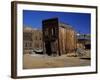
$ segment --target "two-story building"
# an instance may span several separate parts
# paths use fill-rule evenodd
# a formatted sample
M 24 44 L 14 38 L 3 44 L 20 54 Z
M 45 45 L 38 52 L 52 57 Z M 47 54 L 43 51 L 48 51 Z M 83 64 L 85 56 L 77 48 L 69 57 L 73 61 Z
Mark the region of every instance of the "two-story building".
M 34 50 L 43 50 L 43 45 L 42 34 L 42 30 L 37 29 L 29 27 L 25 27 L 24 25 L 23 34 L 23 43 L 24 55 L 26 52 L 26 54 L 30 53 Z

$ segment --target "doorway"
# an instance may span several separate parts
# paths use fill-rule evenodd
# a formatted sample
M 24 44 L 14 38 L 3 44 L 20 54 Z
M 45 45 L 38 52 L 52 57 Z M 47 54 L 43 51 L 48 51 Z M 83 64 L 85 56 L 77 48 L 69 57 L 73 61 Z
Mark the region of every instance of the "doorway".
M 51 43 L 49 41 L 45 43 L 46 54 L 49 56 L 52 54 L 51 49 Z

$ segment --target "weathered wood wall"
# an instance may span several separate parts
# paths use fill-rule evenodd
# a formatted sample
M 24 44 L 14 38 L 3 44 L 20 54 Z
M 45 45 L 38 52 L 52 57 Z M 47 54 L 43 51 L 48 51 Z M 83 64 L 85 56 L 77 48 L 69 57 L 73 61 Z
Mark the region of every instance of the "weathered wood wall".
M 70 27 L 70 26 L 65 24 L 63 25 L 60 24 L 59 29 L 59 40 L 60 50 L 62 54 L 71 53 L 71 52 L 75 52 L 77 43 L 76 34 L 75 30 Z

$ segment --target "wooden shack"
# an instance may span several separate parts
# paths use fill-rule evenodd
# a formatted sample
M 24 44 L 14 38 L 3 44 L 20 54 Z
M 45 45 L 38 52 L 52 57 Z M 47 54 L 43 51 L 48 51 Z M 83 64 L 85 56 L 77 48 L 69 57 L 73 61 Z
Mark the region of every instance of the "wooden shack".
M 43 20 L 42 24 L 43 34 L 43 49 L 45 50 L 43 50 L 45 54 L 52 55 L 59 55 L 66 54 L 70 52 L 70 53 L 75 51 L 76 49 L 76 32 L 75 31 L 70 25 L 62 23 L 59 22 L 58 18 L 53 18 L 51 19 Z

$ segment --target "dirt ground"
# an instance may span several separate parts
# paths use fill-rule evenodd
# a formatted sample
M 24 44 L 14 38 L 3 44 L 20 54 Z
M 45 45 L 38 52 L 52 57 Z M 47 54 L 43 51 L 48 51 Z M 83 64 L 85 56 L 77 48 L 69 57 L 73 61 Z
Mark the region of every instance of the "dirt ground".
M 72 57 L 67 57 L 69 56 L 65 55 L 54 57 L 45 55 L 35 54 L 24 54 L 23 59 L 23 69 L 27 69 L 42 68 L 52 68 L 63 67 L 67 67 L 82 66 L 89 66 L 91 61 L 90 59 L 82 59 L 79 57 L 74 57 L 76 56 Z

